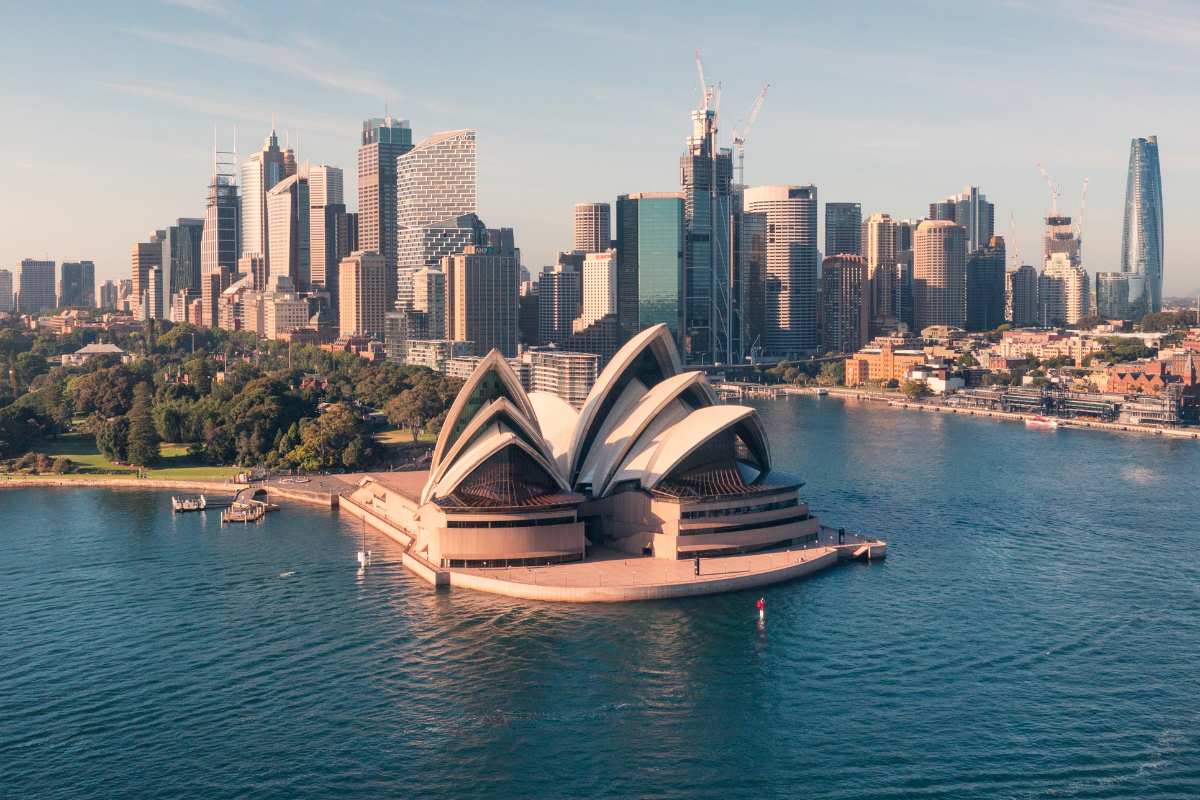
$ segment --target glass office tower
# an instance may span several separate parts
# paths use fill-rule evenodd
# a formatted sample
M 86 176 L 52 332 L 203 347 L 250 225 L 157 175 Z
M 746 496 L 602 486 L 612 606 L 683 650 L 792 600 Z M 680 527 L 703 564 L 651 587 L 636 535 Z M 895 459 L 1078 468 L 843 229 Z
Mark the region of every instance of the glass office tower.
M 684 316 L 683 278 L 685 217 L 684 194 L 680 193 L 644 193 L 619 196 L 617 200 L 618 284 L 618 321 L 622 340 L 626 340 L 640 331 L 659 323 L 666 323 L 677 343 L 681 342 L 682 321 Z
M 1144 278 L 1150 306 L 1148 313 L 1159 313 L 1162 307 L 1163 241 L 1162 192 L 1157 137 L 1132 139 L 1126 194 L 1121 261 L 1121 272 L 1141 274 Z

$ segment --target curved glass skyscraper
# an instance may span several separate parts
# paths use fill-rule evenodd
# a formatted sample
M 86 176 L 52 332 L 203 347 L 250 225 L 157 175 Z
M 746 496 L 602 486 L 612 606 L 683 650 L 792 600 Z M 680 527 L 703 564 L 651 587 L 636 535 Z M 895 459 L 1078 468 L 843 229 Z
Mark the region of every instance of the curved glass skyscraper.
M 1163 244 L 1162 192 L 1157 139 L 1152 137 L 1132 139 L 1124 215 L 1121 271 L 1143 274 L 1150 301 L 1149 312 L 1158 313 L 1162 309 Z

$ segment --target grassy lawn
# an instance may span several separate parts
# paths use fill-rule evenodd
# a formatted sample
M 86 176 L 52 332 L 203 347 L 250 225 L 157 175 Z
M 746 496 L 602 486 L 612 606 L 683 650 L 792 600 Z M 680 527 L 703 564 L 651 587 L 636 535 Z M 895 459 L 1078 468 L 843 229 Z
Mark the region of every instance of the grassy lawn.
M 148 471 L 148 478 L 167 480 L 196 480 L 215 479 L 220 480 L 237 475 L 241 470 L 237 468 L 216 467 L 193 464 L 188 458 L 186 445 L 164 444 L 161 449 L 163 457 L 159 468 Z M 52 458 L 67 456 L 74 465 L 103 469 L 111 468 L 124 469 L 110 463 L 96 448 L 94 443 L 76 435 L 63 435 L 61 443 L 49 439 L 35 447 L 33 451 L 44 453 Z M 67 479 L 128 479 L 134 475 L 70 474 L 60 476 L 9 476 L 14 479 L 46 477 L 59 477 Z
M 413 442 L 411 432 L 407 429 L 392 429 L 384 430 L 374 435 L 375 440 L 391 449 L 402 449 L 417 446 L 427 446 L 435 444 L 437 437 L 432 434 L 421 432 L 415 445 Z

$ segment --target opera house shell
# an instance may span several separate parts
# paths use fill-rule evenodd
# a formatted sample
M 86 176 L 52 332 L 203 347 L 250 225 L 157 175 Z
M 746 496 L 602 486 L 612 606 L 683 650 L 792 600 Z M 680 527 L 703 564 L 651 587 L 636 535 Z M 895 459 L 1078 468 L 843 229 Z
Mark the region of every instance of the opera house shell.
M 593 546 L 667 559 L 719 556 L 815 541 L 819 523 L 797 496 L 803 480 L 773 468 L 767 435 L 754 408 L 721 404 L 703 372 L 684 372 L 668 328 L 660 324 L 637 335 L 620 350 L 600 376 L 579 413 L 554 394 L 526 391 L 503 357 L 495 350 L 482 360 L 453 403 L 433 451 L 429 475 L 419 498 L 412 498 L 411 523 L 417 533 L 414 551 L 434 565 L 449 568 L 550 564 L 584 559 Z

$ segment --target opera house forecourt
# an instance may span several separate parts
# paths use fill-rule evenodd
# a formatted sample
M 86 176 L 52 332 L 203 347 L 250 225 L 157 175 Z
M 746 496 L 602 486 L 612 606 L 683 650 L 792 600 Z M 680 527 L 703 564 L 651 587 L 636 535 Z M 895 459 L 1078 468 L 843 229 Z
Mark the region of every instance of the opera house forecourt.
M 643 599 L 725 591 L 784 580 L 833 564 L 840 557 L 883 558 L 887 545 L 864 537 L 823 529 L 799 497 L 801 478 L 773 468 L 768 438 L 755 409 L 721 404 L 703 372 L 684 371 L 668 327 L 660 324 L 637 335 L 614 356 L 578 412 L 555 394 L 526 391 L 499 351 L 492 351 L 472 373 L 450 409 L 433 452 L 429 472 L 369 474 L 342 506 L 405 544 L 404 564 L 433 583 L 465 586 L 519 596 L 575 601 Z

